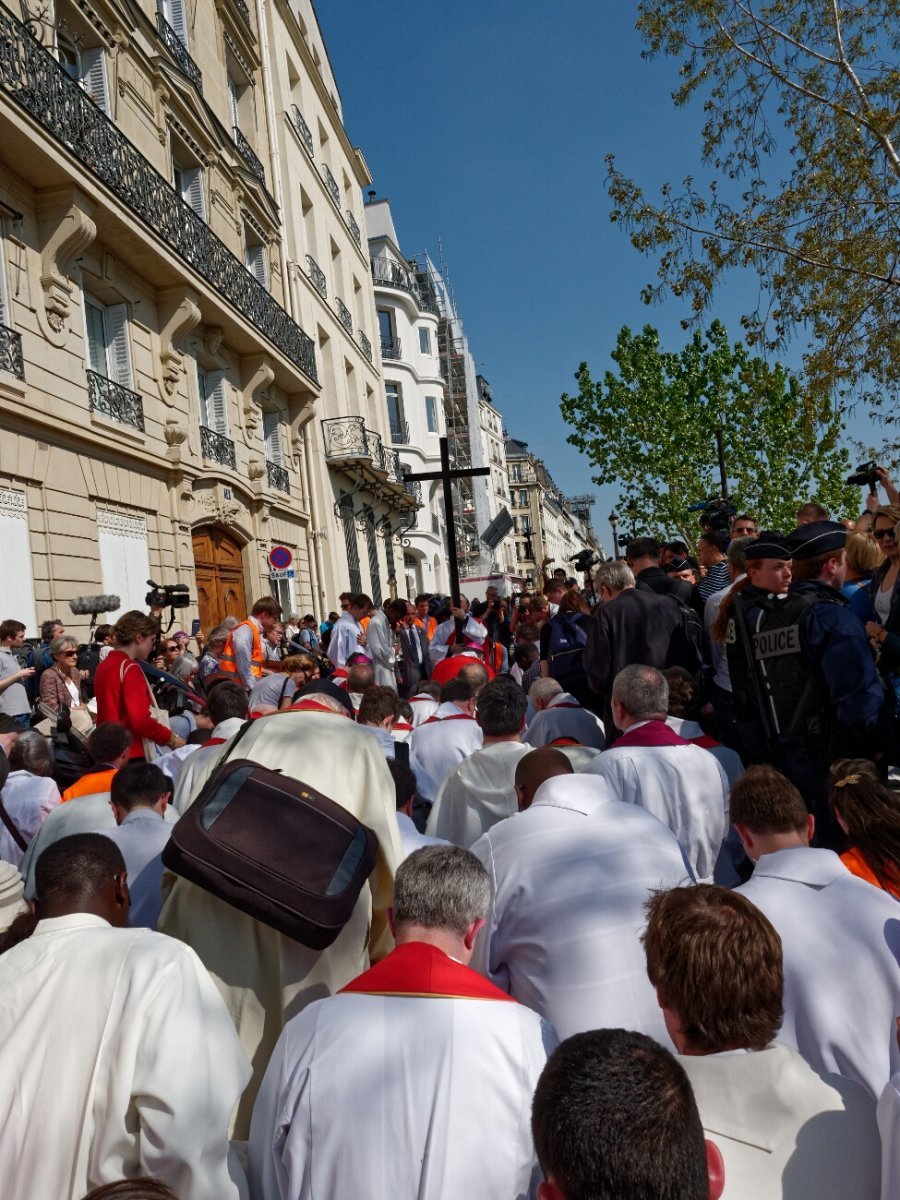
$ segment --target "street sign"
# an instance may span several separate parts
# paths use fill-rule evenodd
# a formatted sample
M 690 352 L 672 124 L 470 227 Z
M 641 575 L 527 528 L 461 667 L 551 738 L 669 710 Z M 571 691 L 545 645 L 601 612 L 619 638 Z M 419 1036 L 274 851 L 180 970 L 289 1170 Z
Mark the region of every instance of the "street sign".
M 291 566 L 293 556 L 291 551 L 286 546 L 276 546 L 269 553 L 268 560 L 271 567 L 277 570 L 285 570 Z
M 295 571 L 292 569 L 281 569 L 273 568 L 270 572 L 270 578 L 274 580 L 295 579 Z

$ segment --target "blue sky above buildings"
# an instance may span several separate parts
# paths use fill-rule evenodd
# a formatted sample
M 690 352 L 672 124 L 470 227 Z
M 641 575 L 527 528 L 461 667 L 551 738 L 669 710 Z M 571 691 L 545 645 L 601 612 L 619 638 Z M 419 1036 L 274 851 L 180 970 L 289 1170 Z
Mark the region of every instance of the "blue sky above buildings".
M 453 0 L 395 0 L 377 5 L 356 0 L 318 0 L 317 11 L 341 95 L 348 135 L 365 152 L 379 197 L 389 198 L 403 251 L 411 255 L 427 250 L 446 269 L 479 372 L 486 376 L 509 431 L 541 456 L 565 493 L 596 493 L 595 524 L 608 545 L 606 516 L 617 501 L 616 488 L 593 485 L 588 460 L 567 443 L 558 398 L 575 387 L 573 376 L 581 360 L 588 360 L 595 378 L 612 365 L 609 356 L 621 325 L 655 324 L 667 348 L 678 349 L 688 336 L 678 325 L 686 309 L 674 299 L 648 309 L 640 300 L 640 290 L 654 275 L 653 263 L 633 250 L 625 234 L 608 220 L 604 157 L 608 152 L 653 195 L 656 183 L 702 173 L 698 158 L 700 105 L 676 111 L 669 97 L 677 76 L 672 60 L 642 61 L 633 3 L 587 0 Z M 719 316 L 736 340 L 750 280 L 733 279 L 708 316 Z M 881 441 L 867 421 L 856 419 L 851 430 L 860 439 Z M 799 361 L 800 344 L 783 361 Z

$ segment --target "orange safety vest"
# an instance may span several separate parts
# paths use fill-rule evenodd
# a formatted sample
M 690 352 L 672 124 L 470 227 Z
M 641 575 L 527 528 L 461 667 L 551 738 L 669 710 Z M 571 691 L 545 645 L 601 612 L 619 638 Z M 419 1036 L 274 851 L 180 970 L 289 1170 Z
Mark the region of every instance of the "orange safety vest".
M 105 771 L 87 773 L 82 776 L 61 794 L 61 803 L 65 803 L 84 795 L 98 794 L 108 792 L 111 787 L 112 780 L 116 773 L 116 769 L 109 769 Z
M 427 640 L 430 642 L 436 630 L 438 622 L 434 616 L 428 616 L 424 624 L 421 618 L 417 617 L 414 622 L 415 626 L 422 630 L 426 635 Z
M 263 673 L 263 666 L 265 661 L 259 628 L 255 621 L 248 618 L 232 630 L 228 638 L 222 655 L 219 661 L 219 673 L 225 675 L 237 675 L 237 666 L 234 654 L 233 637 L 238 630 L 244 627 L 250 627 L 253 637 L 253 645 L 251 655 L 251 672 L 254 678 L 261 678 Z

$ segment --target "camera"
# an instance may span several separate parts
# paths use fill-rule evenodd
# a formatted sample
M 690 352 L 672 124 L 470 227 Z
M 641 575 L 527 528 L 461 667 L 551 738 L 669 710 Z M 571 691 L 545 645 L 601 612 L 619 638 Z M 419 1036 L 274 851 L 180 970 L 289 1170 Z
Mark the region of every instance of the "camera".
M 575 572 L 586 572 L 602 560 L 589 549 L 585 548 L 569 559 L 573 565 Z
M 872 493 L 876 492 L 879 480 L 877 472 L 877 465 L 875 461 L 868 461 L 859 465 L 856 470 L 846 481 L 847 486 L 867 487 Z
M 145 604 L 151 608 L 187 608 L 191 603 L 188 586 L 183 584 L 167 585 L 160 585 L 149 579 L 146 583 L 150 589 L 145 598 Z
M 688 511 L 700 513 L 699 521 L 702 529 L 728 535 L 730 531 L 731 520 L 737 513 L 737 509 L 727 500 L 720 496 L 690 505 Z

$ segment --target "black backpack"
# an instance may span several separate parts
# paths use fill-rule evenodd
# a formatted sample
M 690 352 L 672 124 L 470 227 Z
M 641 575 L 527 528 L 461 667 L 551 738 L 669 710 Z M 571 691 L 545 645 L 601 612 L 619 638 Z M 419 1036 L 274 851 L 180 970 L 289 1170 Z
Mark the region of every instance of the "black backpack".
M 547 657 L 550 676 L 558 681 L 567 692 L 586 683 L 586 677 L 583 666 L 583 655 L 587 642 L 587 619 L 583 614 L 576 612 L 555 615 L 551 620 Z

